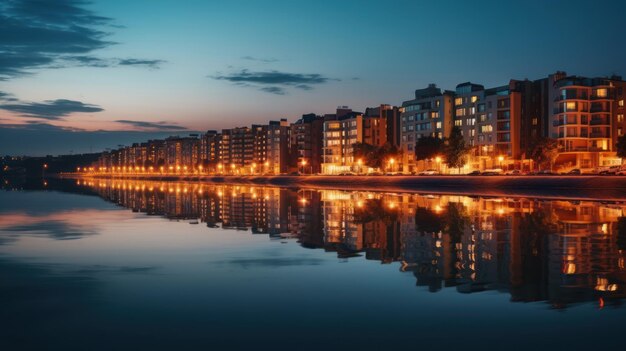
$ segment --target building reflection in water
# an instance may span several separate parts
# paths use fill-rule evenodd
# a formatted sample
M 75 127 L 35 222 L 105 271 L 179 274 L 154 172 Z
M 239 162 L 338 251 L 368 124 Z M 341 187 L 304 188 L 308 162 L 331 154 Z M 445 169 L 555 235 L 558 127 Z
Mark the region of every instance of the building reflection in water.
M 77 180 L 78 185 L 92 187 L 104 198 L 134 211 L 226 229 L 241 230 L 283 238 L 297 238 L 303 247 L 325 249 L 343 259 L 360 256 L 386 264 L 398 261 L 401 271 L 415 276 L 417 285 L 425 287 L 432 292 L 451 287 L 462 293 L 494 290 L 510 294 L 513 302 L 547 301 L 553 308 L 564 308 L 574 303 L 593 301 L 600 306 L 619 306 L 626 293 L 626 229 L 625 204 L 578 201 L 553 201 L 532 199 L 426 195 L 324 190 L 297 190 L 251 186 L 194 184 L 163 182 Z

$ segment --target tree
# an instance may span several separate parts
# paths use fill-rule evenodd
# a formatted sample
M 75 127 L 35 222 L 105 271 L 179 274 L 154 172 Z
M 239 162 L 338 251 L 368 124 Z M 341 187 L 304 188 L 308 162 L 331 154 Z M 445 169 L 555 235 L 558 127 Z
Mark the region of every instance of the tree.
M 396 158 L 401 155 L 401 151 L 394 145 L 387 143 L 380 147 L 365 143 L 360 142 L 353 144 L 353 153 L 355 160 L 362 159 L 364 165 L 374 168 L 382 168 L 386 161 L 391 158 Z
M 464 165 L 466 161 L 466 157 L 469 152 L 471 148 L 466 144 L 460 129 L 458 126 L 454 126 L 451 130 L 449 138 L 447 140 L 446 146 L 444 149 L 444 153 L 447 165 L 451 168 L 458 168 L 460 174 L 460 168 Z
M 558 156 L 558 144 L 557 140 L 550 138 L 544 137 L 540 137 L 535 139 L 531 145 L 530 156 L 531 159 L 541 166 L 549 165 L 550 169 L 551 170 L 555 161 Z
M 376 168 L 380 167 L 381 162 L 378 158 L 378 149 L 376 146 L 366 143 L 358 142 L 352 145 L 353 153 L 355 160 L 362 159 L 364 164 L 371 167 Z
M 422 160 L 431 159 L 438 155 L 443 154 L 445 145 L 444 140 L 439 138 L 431 136 L 427 136 L 418 139 L 415 145 L 415 159 L 419 161 Z
M 616 145 L 617 156 L 623 159 L 626 158 L 626 134 L 622 134 L 618 139 Z

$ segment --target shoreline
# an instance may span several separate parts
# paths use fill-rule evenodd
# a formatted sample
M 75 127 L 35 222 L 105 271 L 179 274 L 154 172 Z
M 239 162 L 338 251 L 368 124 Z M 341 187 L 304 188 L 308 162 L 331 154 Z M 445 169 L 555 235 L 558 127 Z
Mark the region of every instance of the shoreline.
M 59 174 L 58 177 L 71 179 L 84 178 L 123 180 L 170 181 L 267 186 L 294 187 L 316 189 L 329 189 L 398 192 L 420 192 L 436 194 L 461 195 L 531 197 L 533 198 L 608 201 L 626 201 L 626 177 L 614 176 L 453 176 L 286 176 L 220 176 L 198 175 L 176 176 L 146 175 L 132 175 L 118 176 L 91 174 L 77 174 Z

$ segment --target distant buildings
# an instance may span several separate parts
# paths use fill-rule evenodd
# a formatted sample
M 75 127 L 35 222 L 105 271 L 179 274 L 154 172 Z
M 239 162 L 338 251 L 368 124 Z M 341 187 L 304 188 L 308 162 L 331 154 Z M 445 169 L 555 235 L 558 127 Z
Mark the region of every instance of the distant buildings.
M 462 172 L 498 168 L 506 170 L 530 170 L 537 169 L 531 158 L 534 146 L 541 138 L 552 138 L 558 142 L 558 156 L 554 161 L 554 169 L 564 170 L 579 168 L 588 171 L 621 163 L 615 152 L 616 140 L 626 131 L 625 108 L 626 82 L 619 77 L 597 78 L 569 76 L 563 71 L 536 80 L 510 80 L 507 85 L 487 88 L 480 84 L 469 82 L 458 84 L 454 91 L 441 89 L 434 84 L 415 90 L 413 99 L 405 101 L 398 107 L 386 104 L 366 108 L 364 113 L 356 112 L 346 106 L 338 106 L 335 113 L 322 116 L 306 114 L 292 124 L 284 119 L 263 124 L 208 131 L 201 135 L 179 136 L 139 143 L 102 153 L 101 158 L 91 166 L 102 172 L 147 172 L 239 175 L 300 173 L 305 174 L 337 174 L 363 171 L 366 160 L 354 157 L 354 143 L 364 143 L 374 147 L 397 146 L 402 152 L 394 170 L 406 173 L 415 173 L 427 167 L 432 160 L 417 161 L 415 157 L 415 145 L 420 138 L 427 136 L 446 139 L 454 126 L 458 127 L 471 151 Z

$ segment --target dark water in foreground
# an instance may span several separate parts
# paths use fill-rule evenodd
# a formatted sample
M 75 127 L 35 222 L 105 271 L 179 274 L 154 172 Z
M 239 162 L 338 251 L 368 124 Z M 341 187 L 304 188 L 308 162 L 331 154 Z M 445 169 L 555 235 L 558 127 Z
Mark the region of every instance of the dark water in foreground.
M 608 347 L 625 348 L 626 302 L 626 203 L 577 202 L 524 199 L 291 189 L 174 183 L 87 180 L 83 181 L 49 181 L 46 187 L 35 186 L 25 190 L 8 183 L 0 194 L 0 349 L 79 349 L 83 350 L 158 349 L 390 349 L 398 347 L 416 349 L 552 349 L 593 350 Z

